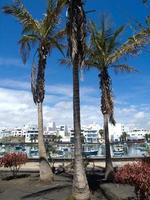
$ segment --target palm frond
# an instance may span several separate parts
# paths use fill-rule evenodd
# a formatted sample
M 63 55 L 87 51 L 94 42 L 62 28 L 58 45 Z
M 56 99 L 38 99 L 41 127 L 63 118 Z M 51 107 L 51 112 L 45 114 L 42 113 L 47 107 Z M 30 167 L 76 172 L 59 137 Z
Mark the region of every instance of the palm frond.
M 90 37 L 90 42 L 91 40 L 90 47 L 89 46 L 88 51 L 90 51 L 90 55 L 94 54 L 95 56 L 98 53 L 99 56 L 97 57 L 102 57 L 100 58 L 104 59 L 105 55 L 104 40 L 100 32 L 100 35 L 99 32 L 97 30 L 96 25 L 95 23 L 91 21 L 88 27 L 89 27 L 89 30 L 91 34 Z
M 35 44 L 33 43 L 37 41 L 37 39 L 36 35 L 23 35 L 21 39 L 19 40 L 20 48 L 20 53 L 24 64 L 25 64 L 29 55 L 31 47 L 31 44 Z
M 64 58 L 59 60 L 61 65 L 71 66 L 72 63 L 70 59 L 68 58 Z
M 68 0 L 57 0 L 57 3 L 53 13 L 55 16 L 58 16 L 66 4 L 67 4 Z
M 145 45 L 150 43 L 150 38 L 149 40 L 150 32 L 150 28 L 147 28 L 140 31 L 140 32 L 134 35 L 127 40 L 128 41 L 124 43 L 124 44 L 108 57 L 108 61 L 111 63 L 113 63 L 120 59 L 122 57 L 126 55 L 136 55 L 139 51 L 140 53 L 140 50 L 144 48 Z
M 111 53 L 111 52 L 114 48 L 115 46 L 116 48 L 118 41 L 117 42 L 118 38 L 118 37 L 124 30 L 125 26 L 122 26 L 118 28 L 113 34 L 109 41 L 108 48 L 108 50 L 107 51 Z
M 52 49 L 52 47 L 57 48 L 64 57 L 65 57 L 65 55 L 63 51 L 64 47 L 65 46 L 58 41 L 58 40 L 53 37 L 54 38 L 50 38 L 50 40 L 49 44 L 51 47 Z
M 53 37 L 57 39 L 58 40 L 63 39 L 66 34 L 66 28 L 62 30 L 61 30 L 55 34 L 54 35 Z
M 68 14 L 67 27 L 68 45 L 68 54 L 70 57 L 73 63 L 75 62 L 79 65 L 77 66 L 82 66 L 84 62 L 83 63 L 85 56 L 85 42 L 86 30 L 85 26 L 86 22 L 86 18 L 85 13 L 83 8 L 83 4 L 81 0 L 77 0 L 79 1 L 68 1 Z
M 23 23 L 24 30 L 23 28 L 23 33 L 28 32 L 35 32 L 39 30 L 39 25 L 38 21 L 34 20 L 32 17 L 32 16 L 26 9 L 20 0 L 18 0 L 12 5 L 6 6 L 5 5 L 2 9 L 3 12 L 10 15 L 14 16 L 22 25 Z
M 42 22 L 42 26 L 44 30 L 44 32 L 45 38 L 49 33 L 49 32 L 55 28 L 58 23 L 59 19 L 58 17 L 64 7 L 67 2 L 67 0 L 58 0 L 56 1 L 52 0 L 48 0 L 48 6 L 47 11 L 45 15 L 45 17 Z
M 115 64 L 110 67 L 113 68 L 113 70 L 117 73 L 121 72 L 122 73 L 129 73 L 138 72 L 138 70 L 133 67 L 130 66 L 126 64 Z

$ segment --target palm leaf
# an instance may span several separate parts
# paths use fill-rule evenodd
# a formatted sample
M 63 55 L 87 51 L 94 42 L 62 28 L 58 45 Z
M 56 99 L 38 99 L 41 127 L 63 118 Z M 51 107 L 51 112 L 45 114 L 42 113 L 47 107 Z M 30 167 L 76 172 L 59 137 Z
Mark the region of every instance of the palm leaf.
M 12 15 L 17 18 L 18 21 L 22 24 L 23 24 L 24 29 L 23 30 L 24 34 L 26 32 L 35 32 L 39 30 L 39 25 L 38 21 L 37 21 L 33 19 L 31 14 L 29 13 L 21 2 L 20 0 L 17 0 L 14 5 L 6 6 L 3 7 L 2 10 L 4 13 Z
M 72 63 L 70 59 L 68 58 L 64 58 L 59 60 L 61 65 L 64 65 L 71 66 Z
M 114 47 L 118 46 L 116 44 L 118 43 L 116 41 L 118 40 L 118 36 L 123 32 L 125 27 L 123 26 L 120 27 L 116 30 L 112 36 L 109 41 L 108 50 L 106 51 L 111 52 L 114 48 Z
M 65 55 L 63 51 L 64 47 L 64 45 L 60 43 L 59 42 L 58 40 L 53 37 L 54 38 L 50 38 L 50 43 L 48 44 L 52 47 L 53 47 L 57 48 L 64 57 L 65 57 Z
M 44 30 L 45 38 L 49 33 L 51 29 L 52 31 L 53 27 L 55 27 L 57 25 L 59 20 L 58 17 L 60 13 L 64 7 L 67 1 L 68 0 L 57 0 L 57 2 L 53 0 L 48 0 L 48 4 L 47 13 L 46 11 L 45 17 L 42 22 L 42 27 L 43 25 L 45 32 Z
M 138 70 L 133 67 L 130 66 L 126 64 L 115 64 L 117 65 L 112 65 L 111 68 L 113 68 L 116 73 L 120 73 L 118 72 L 125 73 L 129 73 L 138 72 Z
M 146 28 L 148 29 L 144 29 L 138 33 L 128 39 L 124 44 L 108 57 L 108 62 L 113 63 L 120 59 L 122 57 L 126 55 L 131 55 L 136 54 L 142 49 L 143 49 L 146 44 L 149 44 L 150 40 L 149 41 L 150 32 L 150 28 Z
M 21 39 L 19 40 L 20 48 L 20 53 L 24 64 L 26 63 L 27 59 L 29 56 L 30 51 L 31 47 L 31 44 L 34 44 L 37 40 L 37 39 L 36 35 L 23 35 Z

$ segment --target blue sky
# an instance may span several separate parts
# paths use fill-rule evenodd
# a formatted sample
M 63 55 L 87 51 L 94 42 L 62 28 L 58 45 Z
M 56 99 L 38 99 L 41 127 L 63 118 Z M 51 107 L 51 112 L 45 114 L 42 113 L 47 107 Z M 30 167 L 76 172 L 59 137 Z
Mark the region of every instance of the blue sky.
M 20 57 L 19 50 L 18 41 L 21 35 L 21 27 L 15 19 L 0 12 L 0 127 L 8 126 L 12 127 L 29 123 L 36 123 L 36 106 L 33 104 L 32 97 L 30 90 L 30 76 L 32 57 L 31 55 L 26 65 L 23 65 Z M 115 74 L 111 72 L 115 105 L 115 115 L 117 123 L 122 123 L 128 126 L 146 128 L 150 129 L 150 78 L 149 80 L 150 71 L 149 62 L 150 64 L 149 51 L 145 52 L 141 52 L 139 56 L 130 57 L 123 62 L 126 63 L 137 68 L 141 72 L 134 74 Z M 48 59 L 46 74 L 46 95 L 44 103 L 44 118 L 45 124 L 51 121 L 55 121 L 58 124 L 72 124 L 72 69 L 59 64 L 59 60 L 62 56 L 55 49 Z M 96 11 L 93 13 L 88 14 L 88 18 L 93 19 L 98 25 L 101 13 L 108 13 L 111 17 L 115 27 L 117 27 L 124 24 L 129 26 L 122 39 L 124 41 L 131 34 L 135 33 L 134 25 L 136 21 L 142 22 L 144 23 L 146 17 L 149 13 L 148 9 L 142 4 L 140 0 L 91 0 L 86 0 L 85 9 L 86 11 L 95 9 Z M 100 96 L 98 74 L 97 70 L 92 70 L 84 72 L 82 81 L 81 82 L 81 116 L 82 124 L 89 124 L 93 122 L 96 122 L 102 125 L 102 116 L 100 110 Z M 35 18 L 40 19 L 45 11 L 46 5 L 46 0 L 24 0 L 23 2 Z M 0 0 L 0 7 L 1 7 L 12 2 L 12 0 Z M 65 15 L 63 15 L 61 23 L 65 24 Z

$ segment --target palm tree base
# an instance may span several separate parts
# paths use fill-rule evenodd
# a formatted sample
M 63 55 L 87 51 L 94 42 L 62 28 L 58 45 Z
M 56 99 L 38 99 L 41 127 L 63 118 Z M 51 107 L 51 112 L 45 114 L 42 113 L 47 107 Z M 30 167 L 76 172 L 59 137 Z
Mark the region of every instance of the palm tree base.
M 90 196 L 90 192 L 87 188 L 87 191 L 85 188 L 85 191 L 82 190 L 78 192 L 76 191 L 77 192 L 73 192 L 73 199 L 76 200 L 90 200 L 91 199 Z
M 111 164 L 107 164 L 105 171 L 105 180 L 110 181 L 112 181 L 114 176 L 114 170 L 112 164 L 110 163 Z
M 45 158 L 41 158 L 40 161 L 40 181 L 44 183 L 49 183 L 53 181 L 54 177 L 49 163 Z

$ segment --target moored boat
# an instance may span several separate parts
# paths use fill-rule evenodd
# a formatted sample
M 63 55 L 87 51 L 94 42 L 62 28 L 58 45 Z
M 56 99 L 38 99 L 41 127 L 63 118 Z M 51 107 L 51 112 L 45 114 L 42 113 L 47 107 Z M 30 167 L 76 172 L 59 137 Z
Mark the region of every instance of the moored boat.
M 84 156 L 96 156 L 98 154 L 98 150 L 90 149 L 92 150 L 84 150 L 83 153 Z
M 117 144 L 112 146 L 114 147 L 112 148 L 114 156 L 121 156 L 125 154 L 125 150 L 123 145 L 121 144 Z

